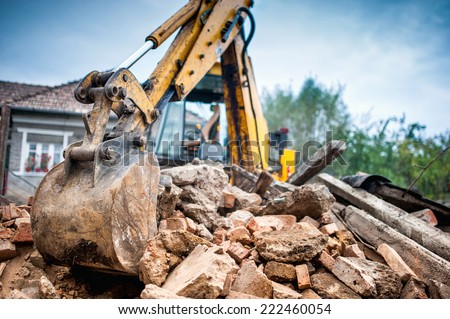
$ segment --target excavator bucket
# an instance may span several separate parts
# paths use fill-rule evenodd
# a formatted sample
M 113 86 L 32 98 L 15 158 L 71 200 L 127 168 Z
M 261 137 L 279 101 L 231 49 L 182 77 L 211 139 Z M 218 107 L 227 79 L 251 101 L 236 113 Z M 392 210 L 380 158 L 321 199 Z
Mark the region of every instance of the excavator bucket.
M 32 210 L 32 233 L 37 249 L 49 263 L 72 266 L 79 265 L 99 270 L 126 273 L 133 275 L 138 275 L 138 263 L 144 252 L 147 240 L 157 234 L 156 204 L 159 180 L 159 166 L 154 154 L 125 147 L 123 136 L 100 144 L 97 148 L 94 161 L 88 161 L 70 164 L 70 158 L 53 168 L 43 179 L 36 192 Z M 106 161 L 101 155 L 100 150 L 108 149 L 110 155 Z

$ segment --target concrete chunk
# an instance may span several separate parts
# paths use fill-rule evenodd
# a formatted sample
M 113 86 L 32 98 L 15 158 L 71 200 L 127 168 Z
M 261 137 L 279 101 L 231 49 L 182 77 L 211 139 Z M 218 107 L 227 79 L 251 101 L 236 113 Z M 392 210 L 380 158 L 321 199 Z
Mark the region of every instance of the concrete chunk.
M 156 285 L 151 284 L 147 284 L 142 292 L 141 291 L 140 298 L 143 299 L 185 299 L 185 297 L 182 297 L 175 294 L 168 290 L 162 288 Z
M 366 259 L 366 258 L 364 254 L 359 247 L 358 244 L 352 244 L 354 245 L 350 245 L 345 248 L 344 256 L 347 257 L 355 257 L 359 258 Z
M 258 271 L 256 266 L 254 262 L 246 262 L 238 272 L 235 280 L 232 286 L 232 290 L 235 291 L 252 295 L 263 298 L 272 298 L 273 294 L 273 290 L 272 283 L 266 276 L 266 275 Z
M 322 234 L 317 234 L 317 229 L 313 232 L 308 230 L 288 229 L 289 230 L 278 231 L 274 231 L 266 233 L 262 233 L 255 237 L 255 246 L 258 252 L 264 259 L 287 263 L 307 261 L 311 259 L 321 252 L 327 243 L 327 236 Z
M 323 299 L 320 296 L 311 289 L 306 289 L 301 292 L 302 299 Z
M 367 297 L 381 299 L 388 298 L 390 299 L 399 297 L 402 289 L 402 284 L 399 276 L 393 272 L 390 268 L 382 264 L 375 262 L 359 258 L 347 257 L 338 257 L 333 267 L 332 271 L 335 276 L 349 287 L 362 296 Z
M 224 253 L 223 248 L 215 246 L 209 248 L 203 245 L 199 245 L 171 272 L 162 288 L 166 289 L 180 296 L 191 298 L 200 298 L 213 299 L 218 297 L 222 292 L 227 274 L 237 268 L 235 261 L 228 255 Z
M 261 204 L 262 200 L 261 196 L 255 193 L 250 193 L 246 192 L 235 186 L 227 186 L 226 190 L 232 193 L 235 197 L 235 203 L 234 208 L 238 210 L 253 206 L 258 206 Z
M 283 214 L 294 215 L 299 220 L 306 216 L 309 216 L 316 219 L 320 217 L 321 214 L 329 210 L 335 201 L 335 199 L 326 186 L 318 184 L 306 184 L 308 185 L 303 185 L 297 188 L 292 192 L 288 192 L 283 194 L 278 197 L 283 199 L 282 201 L 274 199 L 270 201 L 260 212 L 261 215 L 276 215 Z

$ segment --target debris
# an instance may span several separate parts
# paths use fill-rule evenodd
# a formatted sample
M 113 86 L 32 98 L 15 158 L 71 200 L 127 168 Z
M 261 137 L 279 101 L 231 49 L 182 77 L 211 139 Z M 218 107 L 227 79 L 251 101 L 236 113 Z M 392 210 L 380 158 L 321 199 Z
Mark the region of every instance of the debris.
M 32 235 L 31 232 L 31 223 L 29 219 L 27 218 L 18 218 L 21 220 L 16 224 L 17 228 L 15 232 L 14 236 L 11 241 L 14 243 L 32 243 L 33 241 Z
M 297 292 L 293 289 L 286 286 L 277 282 L 272 281 L 273 295 L 273 299 L 302 299 L 302 295 Z
M 232 286 L 231 290 L 243 293 L 252 295 L 263 298 L 272 298 L 273 294 L 273 290 L 272 283 L 266 276 L 266 275 L 258 271 L 256 266 L 254 262 L 245 263 L 237 273 L 236 278 Z
M 306 289 L 301 292 L 302 299 L 323 299 L 320 296 L 311 289 Z
M 204 224 L 198 224 L 197 227 L 196 232 L 198 236 L 210 242 L 213 241 L 214 237 Z
M 182 189 L 179 199 L 180 203 L 180 208 L 185 215 L 200 224 L 204 224 L 209 229 L 211 229 L 216 219 L 220 217 L 217 211 L 220 202 L 222 198 L 222 191 L 228 183 L 228 177 L 225 173 L 222 165 L 212 165 L 202 164 L 198 165 L 186 164 L 188 165 L 161 170 L 161 175 L 170 176 L 174 184 Z
M 264 272 L 269 279 L 280 283 L 287 282 L 291 282 L 295 281 L 296 277 L 296 268 L 291 264 L 282 263 L 274 261 L 270 261 L 266 263 L 264 268 Z
M 227 186 L 226 190 L 232 193 L 235 197 L 235 203 L 234 208 L 239 210 L 240 209 L 244 209 L 247 207 L 255 206 L 259 206 L 261 204 L 262 200 L 261 196 L 255 193 L 249 193 L 235 186 Z
M 180 296 L 191 298 L 201 298 L 212 299 L 218 297 L 222 292 L 227 274 L 237 268 L 235 261 L 227 254 L 223 252 L 223 248 L 219 247 L 208 247 L 204 245 L 198 245 L 169 275 L 162 288 L 166 289 Z
M 442 283 L 436 280 L 430 280 L 429 287 L 431 298 L 436 299 L 450 299 L 450 286 Z
M 308 267 L 306 264 L 296 265 L 295 268 L 297 281 L 298 289 L 302 290 L 307 289 L 311 287 L 311 285 Z
M 322 173 L 318 176 L 319 180 L 329 187 L 332 192 L 350 202 L 354 205 L 366 211 L 380 221 L 395 229 L 399 232 L 409 237 L 424 247 L 450 262 L 450 235 L 443 232 L 439 229 L 423 222 L 412 216 L 405 211 L 391 204 L 386 202 L 379 198 L 360 188 L 356 189 L 345 183 L 327 174 Z
M 46 276 L 42 275 L 40 279 L 39 284 L 39 294 L 42 299 L 60 299 L 60 297 L 57 293 L 55 288 L 53 285 Z
M 327 273 L 319 273 L 311 276 L 311 280 L 312 288 L 321 297 L 327 299 L 362 299 L 359 295 L 336 278 L 333 274 Z
M 327 243 L 327 236 L 322 234 L 316 230 L 315 232 L 309 230 L 287 229 L 287 230 L 268 232 L 270 233 L 262 233 L 255 237 L 255 246 L 260 255 L 267 260 L 272 260 L 280 262 L 297 262 L 308 261 L 320 253 Z
M 402 284 L 399 276 L 393 272 L 390 268 L 382 264 L 364 259 L 351 257 L 338 257 L 332 269 L 332 273 L 349 287 L 362 296 L 365 297 L 381 299 L 390 299 L 399 297 L 402 289 Z
M 232 242 L 239 242 L 245 245 L 246 244 L 250 244 L 252 241 L 250 235 L 250 233 L 245 226 L 240 226 L 235 228 L 231 229 L 227 232 L 227 238 Z
M 13 289 L 9 294 L 8 299 L 30 299 L 30 297 L 21 291 L 16 289 Z
M 168 230 L 178 230 L 187 231 L 187 223 L 185 219 L 186 218 L 168 218 L 166 219 L 167 225 L 168 226 L 166 226 Z
M 358 245 L 359 244 L 353 244 L 345 247 L 344 257 L 354 257 L 359 258 L 366 259 L 366 258 L 363 251 L 362 252 Z
M 260 215 L 277 215 L 284 214 L 296 216 L 297 220 L 301 219 L 306 216 L 310 216 L 312 218 L 318 218 L 325 212 L 329 210 L 335 201 L 335 199 L 326 186 L 318 184 L 308 184 L 297 188 L 292 192 L 288 192 L 280 195 L 279 197 L 269 201 L 267 205 L 261 210 Z M 279 198 L 284 200 L 282 201 L 276 200 Z
M 232 242 L 226 251 L 238 264 L 242 263 L 242 261 L 246 258 L 250 256 L 250 250 L 246 248 L 239 242 Z
M 317 228 L 319 228 L 320 224 L 317 220 L 314 219 L 309 216 L 306 216 L 302 218 L 299 222 L 304 222 L 308 223 L 314 227 Z
M 231 220 L 238 219 L 243 220 L 247 223 L 248 223 L 250 219 L 254 217 L 254 216 L 251 212 L 244 210 L 236 210 L 229 215 L 229 217 Z
M 16 256 L 17 254 L 16 248 L 14 244 L 7 240 L 0 240 L 0 261 L 10 259 Z
M 158 190 L 158 199 L 156 207 L 157 217 L 159 219 L 164 219 L 170 217 L 175 209 L 178 200 L 182 192 L 182 189 L 173 184 L 170 176 L 162 175 L 160 177 L 160 184 Z
M 448 275 L 450 272 L 450 263 L 444 259 L 432 253 L 414 241 L 401 234 L 392 228 L 363 211 L 352 206 L 348 206 L 342 216 L 349 227 L 359 236 L 375 247 L 387 242 L 402 258 L 417 276 L 417 277 L 428 285 L 431 279 L 450 285 L 450 279 Z
M 177 295 L 166 289 L 164 289 L 156 285 L 152 284 L 147 284 L 142 292 L 141 291 L 140 298 L 143 299 L 185 299 L 185 297 L 182 297 Z
M 408 281 L 412 277 L 417 277 L 417 276 L 394 249 L 385 243 L 382 244 L 377 247 L 377 252 L 382 255 L 389 267 L 396 273 L 397 273 L 404 282 Z
M 425 291 L 426 291 L 426 285 L 423 283 L 414 278 L 410 278 L 406 284 L 403 288 L 400 298 L 403 299 L 428 299 L 428 297 Z
M 261 299 L 261 298 L 254 295 L 252 295 L 244 293 L 231 290 L 228 294 L 227 293 L 226 299 Z
M 324 249 L 320 254 L 319 258 L 318 259 L 319 263 L 323 265 L 324 267 L 330 271 L 333 269 L 335 262 L 334 258 L 328 254 Z
M 327 235 L 331 235 L 335 233 L 338 229 L 336 225 L 337 224 L 331 223 L 326 225 L 325 225 L 319 228 L 319 230 L 323 233 Z

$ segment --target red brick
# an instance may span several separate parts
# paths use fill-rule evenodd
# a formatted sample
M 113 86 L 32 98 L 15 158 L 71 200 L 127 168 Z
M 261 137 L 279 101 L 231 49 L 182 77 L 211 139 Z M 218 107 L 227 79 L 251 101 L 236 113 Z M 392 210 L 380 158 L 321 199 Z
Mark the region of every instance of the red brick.
M 232 208 L 234 207 L 236 198 L 234 194 L 226 190 L 223 190 L 222 195 L 223 193 L 223 207 L 228 208 Z
M 172 230 L 182 230 L 186 231 L 187 229 L 187 223 L 185 219 L 186 218 L 168 218 L 166 219 L 167 225 L 167 229 Z
M 318 221 L 314 219 L 309 216 L 307 216 L 303 217 L 300 221 L 301 222 L 305 222 L 310 224 L 316 228 L 319 228 L 320 224 Z
M 366 259 L 364 254 L 359 247 L 358 244 L 352 244 L 354 245 L 350 245 L 346 246 L 346 247 L 344 255 L 346 257 L 355 257 L 359 258 Z
M 311 284 L 309 275 L 308 266 L 305 264 L 300 264 L 302 265 L 297 265 L 295 268 L 297 277 L 298 289 L 303 290 L 303 289 L 307 289 L 311 287 Z
M 225 229 L 221 228 L 217 228 L 214 232 L 213 234 L 214 240 L 213 238 L 213 243 L 218 245 L 222 243 L 226 240 L 227 232 Z
M 335 233 L 335 232 L 339 230 L 335 223 L 330 223 L 332 224 L 328 224 L 321 227 L 319 229 L 321 232 L 327 235 L 331 235 Z
M 249 244 L 251 243 L 251 239 L 249 231 L 244 226 L 240 226 L 235 228 L 231 229 L 227 232 L 227 236 L 230 241 L 235 242 L 240 242 L 243 244 Z
M 389 267 L 396 273 L 397 273 L 404 282 L 409 280 L 412 277 L 417 278 L 416 274 L 413 271 L 403 260 L 399 254 L 391 247 L 384 243 L 378 246 L 377 252 L 382 255 Z
M 227 253 L 239 264 L 245 259 L 250 256 L 250 250 L 244 247 L 241 243 L 237 242 L 233 242 L 227 249 Z
M 322 265 L 330 271 L 332 271 L 335 261 L 333 257 L 329 255 L 326 251 L 322 251 L 318 260 Z
M 17 243 L 32 243 L 33 241 L 31 231 L 31 223 L 29 222 L 21 222 L 18 226 L 15 232 L 15 234 L 12 240 L 12 242 Z

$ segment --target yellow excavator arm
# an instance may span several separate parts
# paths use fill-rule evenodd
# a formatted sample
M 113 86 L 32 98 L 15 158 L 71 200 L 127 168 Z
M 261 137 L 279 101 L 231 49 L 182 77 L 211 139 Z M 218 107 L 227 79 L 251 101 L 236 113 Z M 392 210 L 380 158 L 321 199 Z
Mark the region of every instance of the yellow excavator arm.
M 183 100 L 220 58 L 228 127 L 229 150 L 231 163 L 240 165 L 247 170 L 267 169 L 269 154 L 269 134 L 256 89 L 251 61 L 247 55 L 246 48 L 253 33 L 254 20 L 249 8 L 253 5 L 251 0 L 192 0 L 147 37 L 143 46 L 111 72 L 92 71 L 82 80 L 75 91 L 75 97 L 80 103 L 93 104 L 92 110 L 83 116 L 86 132 L 84 139 L 69 146 L 64 153 L 65 160 L 50 171 L 44 178 L 36 191 L 32 214 L 33 237 L 38 249 L 47 261 L 67 265 L 75 264 L 105 270 L 137 274 L 136 266 L 145 248 L 147 239 L 152 237 L 157 233 L 156 203 L 159 181 L 159 171 L 158 162 L 154 154 L 145 150 L 150 126 L 160 115 L 160 111 L 170 101 Z M 147 81 L 142 86 L 129 69 L 135 63 L 149 50 L 158 48 L 165 40 L 178 31 L 174 41 Z M 111 132 L 105 132 L 111 111 L 118 115 L 118 120 Z M 244 38 L 243 24 L 248 17 L 252 28 L 247 39 Z

